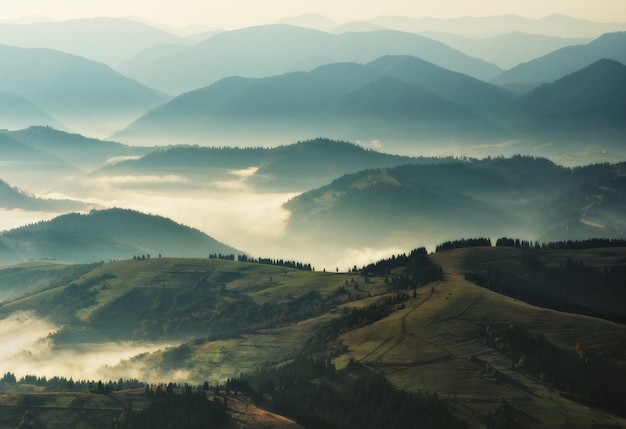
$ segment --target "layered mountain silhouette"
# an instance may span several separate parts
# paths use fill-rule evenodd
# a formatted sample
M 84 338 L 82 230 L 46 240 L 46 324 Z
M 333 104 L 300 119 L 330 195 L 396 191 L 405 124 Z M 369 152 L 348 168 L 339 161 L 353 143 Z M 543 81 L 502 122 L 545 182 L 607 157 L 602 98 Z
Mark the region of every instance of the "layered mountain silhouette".
M 535 59 L 553 52 L 564 47 L 588 43 L 592 39 L 576 37 L 566 37 L 548 36 L 544 34 L 533 34 L 520 31 L 510 32 L 490 37 L 470 38 L 451 33 L 443 33 L 434 31 L 425 33 L 424 35 L 439 41 L 472 57 L 479 58 L 494 64 L 505 70 L 510 69 L 518 65 Z
M 590 65 L 601 59 L 612 59 L 626 64 L 626 32 L 606 33 L 587 44 L 564 47 L 541 57 L 519 65 L 498 75 L 492 82 L 501 85 L 509 85 L 523 83 L 531 83 L 540 84 L 554 81 Z
M 185 40 L 167 32 L 154 27 L 134 20 L 119 18 L 98 17 L 89 19 L 79 19 L 56 22 L 39 22 L 24 24 L 0 23 L 0 44 L 15 46 L 25 48 L 46 48 L 56 50 L 83 57 L 114 67 L 129 59 L 144 49 L 157 44 L 185 43 Z
M 232 254 L 238 251 L 215 240 L 198 230 L 180 225 L 166 218 L 144 214 L 135 211 L 120 209 L 92 210 L 89 214 L 72 213 L 60 216 L 52 220 L 3 232 L 0 236 L 0 259 L 4 264 L 31 259 L 53 259 L 79 263 L 105 261 L 113 259 L 128 259 L 134 256 L 147 257 L 156 257 L 160 254 L 168 256 L 193 257 L 207 257 L 213 253 Z
M 224 79 L 208 87 L 184 94 L 149 113 L 112 138 L 127 141 L 148 142 L 159 138 L 174 144 L 209 138 L 226 138 L 275 144 L 283 140 L 293 141 L 304 136 L 325 134 L 351 140 L 390 137 L 397 139 L 446 139 L 462 136 L 466 139 L 490 139 L 499 135 L 498 127 L 479 114 L 499 109 L 514 98 L 505 91 L 463 74 L 452 72 L 419 59 L 406 56 L 387 56 L 367 64 L 343 63 L 326 65 L 309 72 L 298 72 L 258 79 L 235 77 Z
M 501 72 L 495 65 L 470 57 L 443 44 L 423 36 L 389 30 L 374 32 L 347 33 L 336 35 L 315 30 L 285 25 L 269 25 L 248 28 L 220 33 L 184 51 L 156 59 L 151 64 L 144 61 L 130 61 L 119 68 L 122 72 L 149 86 L 173 95 L 205 87 L 227 76 L 263 77 L 297 71 L 307 71 L 324 64 L 340 62 L 368 62 L 384 55 L 395 54 L 417 56 L 440 66 L 482 79 L 491 79 Z
M 27 49 L 0 45 L 0 61 L 3 65 L 0 83 L 0 92 L 9 92 L 25 98 L 64 124 L 71 129 L 89 130 L 99 134 L 108 133 L 150 109 L 168 100 L 168 97 L 116 72 L 109 67 L 86 59 L 57 51 L 46 49 Z

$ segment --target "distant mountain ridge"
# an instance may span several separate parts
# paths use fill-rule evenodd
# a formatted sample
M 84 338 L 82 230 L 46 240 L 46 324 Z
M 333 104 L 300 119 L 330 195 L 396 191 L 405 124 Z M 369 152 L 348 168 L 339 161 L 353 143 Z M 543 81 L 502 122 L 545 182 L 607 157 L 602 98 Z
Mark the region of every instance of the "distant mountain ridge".
M 495 64 L 504 70 L 508 70 L 518 65 L 548 54 L 563 47 L 582 44 L 590 42 L 592 38 L 547 36 L 542 34 L 532 34 L 519 31 L 506 33 L 486 38 L 469 38 L 450 33 L 433 32 L 422 33 L 426 36 L 444 43 L 469 55 Z
M 159 59 L 150 64 L 130 62 L 119 68 L 122 72 L 149 86 L 174 95 L 208 86 L 223 78 L 230 76 L 263 77 L 297 71 L 307 71 L 328 63 L 345 62 L 367 62 L 383 55 L 413 55 L 443 67 L 483 79 L 490 79 L 500 73 L 500 69 L 492 64 L 468 56 L 452 49 L 444 44 L 422 36 L 390 30 L 375 32 L 347 33 L 336 35 L 315 30 L 285 25 L 267 25 L 219 33 L 191 48 Z M 135 63 L 140 68 L 132 68 Z
M 9 92 L 25 98 L 70 128 L 83 130 L 94 130 L 98 133 L 110 133 L 115 124 L 125 123 L 149 109 L 169 100 L 167 96 L 125 76 L 102 64 L 58 51 L 37 48 L 27 49 L 0 45 L 0 61 L 3 65 L 0 83 L 0 92 Z
M 77 19 L 64 21 L 36 22 L 23 24 L 5 23 L 0 23 L 0 44 L 10 45 L 25 48 L 48 48 L 87 58 L 114 67 L 127 60 L 145 48 L 158 44 L 167 43 L 186 43 L 184 39 L 149 25 L 144 24 L 134 20 L 119 18 L 98 17 L 87 19 Z
M 556 137 L 592 141 L 602 141 L 608 138 L 614 141 L 626 139 L 626 66 L 614 60 L 602 59 L 576 72 L 566 76 L 555 82 L 543 85 L 515 102 L 506 116 L 517 132 L 550 138 Z
M 602 59 L 612 59 L 626 64 L 626 31 L 607 33 L 586 44 L 565 47 L 523 64 L 504 72 L 491 81 L 500 85 L 508 85 L 522 82 L 531 83 L 545 83 L 552 82 L 592 64 Z
M 277 137 L 293 141 L 304 136 L 323 134 L 349 140 L 381 138 L 390 133 L 396 138 L 439 138 L 443 135 L 489 140 L 499 133 L 498 127 L 475 112 L 487 112 L 507 104 L 514 97 L 501 89 L 465 75 L 449 71 L 425 61 L 406 56 L 387 56 L 367 64 L 344 63 L 326 65 L 307 73 L 301 72 L 256 79 L 233 77 L 222 80 L 208 87 L 184 94 L 145 115 L 127 128 L 113 135 L 115 139 L 142 143 L 162 139 L 171 143 L 194 142 L 208 138 L 226 138 L 266 142 Z M 387 106 L 382 110 L 380 97 L 386 97 Z M 397 96 L 404 97 L 403 105 L 397 103 Z M 401 110 L 403 117 L 395 117 Z M 373 130 L 380 135 L 371 135 Z M 388 112 L 381 117 L 381 111 Z
M 320 138 L 272 148 L 250 147 L 212 147 L 186 146 L 169 148 L 155 151 L 135 160 L 123 161 L 102 169 L 96 174 L 115 175 L 174 174 L 194 178 L 192 182 L 203 183 L 202 177 L 206 178 L 214 174 L 221 178 L 229 170 L 256 169 L 245 181 L 261 189 L 300 190 L 307 187 L 321 186 L 332 178 L 370 168 L 382 168 L 414 163 L 434 163 L 445 162 L 445 159 L 393 155 L 365 149 L 352 143 Z
M 105 261 L 113 259 L 130 259 L 134 256 L 155 257 L 159 255 L 189 257 L 207 257 L 212 253 L 230 254 L 239 252 L 235 249 L 220 243 L 198 230 L 183 226 L 163 217 L 147 215 L 136 211 L 120 209 L 93 210 L 88 214 L 72 213 L 60 216 L 49 221 L 2 232 L 0 236 L 0 262 L 5 263 L 12 263 L 30 259 L 53 259 L 79 263 Z

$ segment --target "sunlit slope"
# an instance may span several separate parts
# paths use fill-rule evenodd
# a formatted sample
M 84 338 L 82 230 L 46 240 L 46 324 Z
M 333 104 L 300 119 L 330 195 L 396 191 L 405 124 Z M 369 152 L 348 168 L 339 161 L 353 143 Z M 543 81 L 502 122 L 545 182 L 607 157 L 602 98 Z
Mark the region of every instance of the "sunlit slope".
M 198 337 L 218 337 L 232 335 L 247 330 L 288 325 L 323 315 L 345 300 L 340 293 L 335 301 L 330 300 L 339 289 L 349 283 L 354 287 L 353 279 L 362 284 L 356 296 L 360 297 L 375 293 L 382 283 L 369 283 L 365 286 L 359 275 L 305 271 L 281 266 L 213 259 L 152 258 L 101 264 L 80 277 L 72 277 L 65 282 L 61 279 L 42 292 L 3 305 L 0 310 L 4 315 L 20 310 L 33 311 L 58 323 L 63 323 L 67 326 L 59 335 L 59 341 L 82 341 L 146 339 L 157 340 L 180 340 Z M 324 299 L 329 301 L 319 308 L 313 307 Z
M 381 321 L 343 335 L 342 339 L 349 349 L 349 353 L 336 360 L 340 367 L 351 357 L 381 371 L 399 388 L 437 395 L 445 400 L 474 427 L 482 427 L 489 412 L 494 410 L 503 398 L 514 406 L 524 427 L 589 427 L 593 421 L 600 424 L 624 424 L 624 420 L 609 413 L 573 402 L 563 397 L 516 362 L 513 369 L 511 359 L 481 342 L 481 326 L 513 323 L 532 332 L 543 332 L 547 340 L 575 357 L 577 343 L 581 343 L 596 356 L 600 356 L 617 367 L 624 368 L 623 351 L 626 326 L 598 319 L 536 307 L 478 287 L 464 279 L 465 272 L 481 268 L 481 264 L 496 264 L 514 266 L 519 258 L 520 250 L 501 248 L 463 249 L 435 254 L 432 261 L 442 265 L 445 275 L 444 281 L 418 289 L 418 297 L 407 301 L 406 306 Z M 485 369 L 486 362 L 502 374 L 502 383 Z M 587 261 L 599 261 L 599 251 L 591 251 Z

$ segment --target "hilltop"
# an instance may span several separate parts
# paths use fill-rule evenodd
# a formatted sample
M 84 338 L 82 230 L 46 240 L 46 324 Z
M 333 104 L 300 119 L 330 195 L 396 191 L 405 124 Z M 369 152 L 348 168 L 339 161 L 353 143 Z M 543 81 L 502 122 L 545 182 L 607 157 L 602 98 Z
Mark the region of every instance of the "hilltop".
M 73 213 L 62 215 L 51 220 L 2 232 L 0 236 L 0 260 L 4 263 L 44 258 L 79 263 L 131 258 L 132 256 L 147 257 L 156 257 L 160 254 L 172 256 L 207 256 L 213 253 L 237 253 L 236 249 L 220 243 L 198 230 L 178 224 L 166 218 L 123 209 L 109 209 L 107 210 L 93 210 L 87 214 Z

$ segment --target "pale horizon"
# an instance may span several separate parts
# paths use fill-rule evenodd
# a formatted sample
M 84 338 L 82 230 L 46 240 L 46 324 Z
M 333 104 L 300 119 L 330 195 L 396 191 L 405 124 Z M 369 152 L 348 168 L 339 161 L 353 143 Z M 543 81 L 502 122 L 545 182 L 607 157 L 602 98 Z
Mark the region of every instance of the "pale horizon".
M 515 15 L 532 19 L 539 19 L 556 14 L 602 23 L 626 23 L 626 0 L 599 0 L 592 3 L 587 0 L 557 0 L 548 2 L 536 0 L 529 0 L 523 4 L 503 2 L 496 0 L 480 0 L 469 4 L 462 0 L 445 0 L 437 3 L 394 0 L 381 4 L 369 4 L 352 0 L 337 3 L 329 0 L 305 1 L 272 0 L 261 3 L 251 0 L 240 0 L 227 3 L 195 0 L 163 1 L 156 3 L 144 0 L 125 1 L 117 0 L 105 2 L 91 0 L 76 2 L 37 0 L 27 0 L 20 2 L 0 0 L 0 21 L 18 21 L 28 22 L 47 19 L 57 21 L 103 17 L 142 19 L 154 24 L 180 29 L 197 26 L 225 29 L 234 29 L 257 25 L 270 24 L 285 18 L 292 18 L 310 14 L 320 15 L 339 24 L 357 21 L 366 21 L 382 16 L 402 16 L 412 18 L 434 18 L 485 17 L 507 15 Z

